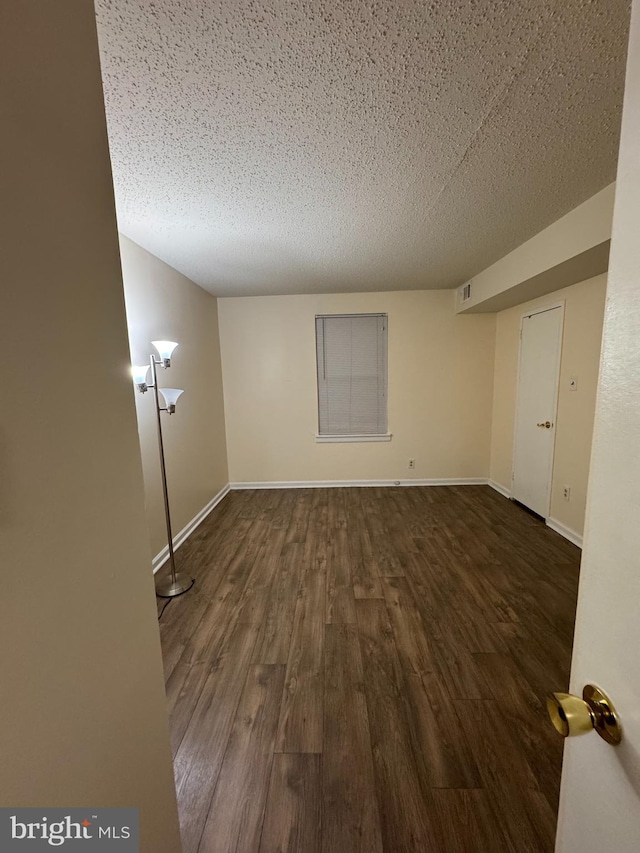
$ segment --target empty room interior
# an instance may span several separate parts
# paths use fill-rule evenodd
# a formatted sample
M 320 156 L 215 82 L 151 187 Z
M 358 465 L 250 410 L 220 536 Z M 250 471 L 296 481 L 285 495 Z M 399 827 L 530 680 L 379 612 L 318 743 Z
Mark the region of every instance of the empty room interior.
M 4 122 L 3 252 L 6 428 L 0 429 L 0 545 L 5 573 L 1 795 L 0 848 L 20 850 L 20 839 L 43 838 L 65 809 L 130 809 L 126 850 L 147 853 L 583 853 L 636 851 L 640 842 L 638 555 L 639 399 L 640 24 L 637 0 L 489 2 L 194 0 L 28 0 L 1 9 Z

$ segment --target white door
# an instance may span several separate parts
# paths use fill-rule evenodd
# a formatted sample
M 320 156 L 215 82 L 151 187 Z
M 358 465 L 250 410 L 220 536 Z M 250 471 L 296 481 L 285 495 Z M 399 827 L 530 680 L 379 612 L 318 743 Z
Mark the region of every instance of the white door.
M 563 307 L 557 306 L 524 316 L 522 320 L 516 419 L 512 497 L 543 517 L 548 517 L 552 473 L 563 318 Z
M 566 741 L 557 843 L 558 853 L 637 853 L 640 849 L 640 244 L 638 227 L 640 210 L 640 0 L 633 0 L 627 75 L 615 201 L 603 343 L 596 414 L 570 691 L 581 695 L 583 686 L 591 681 L 606 691 L 615 705 L 624 728 L 621 745 L 611 747 L 593 733 Z

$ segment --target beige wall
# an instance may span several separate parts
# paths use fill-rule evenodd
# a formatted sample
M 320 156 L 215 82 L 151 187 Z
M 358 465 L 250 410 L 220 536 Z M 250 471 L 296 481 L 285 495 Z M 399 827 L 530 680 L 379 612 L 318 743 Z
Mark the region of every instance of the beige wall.
M 99 66 L 93 3 L 32 0 L 27 3 L 4 3 L 0 11 L 0 97 L 4 112 L 0 154 L 3 163 L 2 250 L 0 254 L 3 294 L 0 330 L 3 347 L 3 411 L 0 429 L 0 563 L 2 570 L 0 669 L 0 796 L 2 806 L 137 806 L 140 810 L 144 853 L 175 853 L 180 850 L 153 582 L 149 568 L 142 477 L 131 382 L 116 227 Z
M 490 315 L 462 317 L 454 314 L 455 295 L 451 290 L 383 293 L 233 298 L 219 299 L 219 308 L 230 477 L 232 482 L 404 479 L 487 477 L 489 465 L 495 317 Z M 314 316 L 318 313 L 348 313 L 387 312 L 389 316 L 389 429 L 393 436 L 392 442 L 316 444 L 317 416 Z M 416 458 L 416 469 L 408 470 L 408 458 Z
M 170 503 L 174 536 L 194 518 L 228 482 L 224 413 L 216 299 L 178 272 L 122 235 L 120 242 L 132 364 L 148 364 L 152 340 L 165 339 L 179 341 L 169 371 L 159 370 L 159 386 L 182 388 L 185 392 L 178 402 L 175 416 L 163 415 L 163 433 Z M 167 540 L 160 474 L 153 394 L 135 394 L 143 463 L 147 514 L 153 557 L 165 547 Z
M 606 286 L 606 275 L 601 275 L 570 287 L 499 313 L 497 319 L 490 478 L 508 490 L 511 486 L 517 382 L 520 324 L 522 315 L 532 309 L 565 301 L 564 326 L 550 513 L 551 517 L 580 535 L 583 531 L 592 434 Z M 563 485 L 571 486 L 571 498 L 568 503 L 562 496 Z M 568 389 L 571 376 L 578 376 L 577 392 Z

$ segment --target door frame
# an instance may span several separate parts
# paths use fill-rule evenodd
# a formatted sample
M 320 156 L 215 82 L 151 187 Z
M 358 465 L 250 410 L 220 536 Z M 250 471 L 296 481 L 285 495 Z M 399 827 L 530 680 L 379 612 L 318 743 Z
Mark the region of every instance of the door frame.
M 550 516 L 550 503 L 555 463 L 558 400 L 560 388 L 560 376 L 564 338 L 565 305 L 567 301 L 563 299 L 554 303 L 524 312 L 520 315 L 519 330 L 517 371 L 516 382 L 512 460 L 511 495 L 513 499 L 513 489 L 515 481 L 515 468 L 518 425 L 518 414 L 521 391 L 520 380 L 522 353 L 522 340 L 524 319 L 556 309 L 560 309 L 560 341 L 558 349 L 556 368 L 556 385 L 553 400 L 552 418 L 554 426 L 553 443 L 550 472 L 545 503 L 546 507 L 546 512 L 544 516 L 545 522 Z

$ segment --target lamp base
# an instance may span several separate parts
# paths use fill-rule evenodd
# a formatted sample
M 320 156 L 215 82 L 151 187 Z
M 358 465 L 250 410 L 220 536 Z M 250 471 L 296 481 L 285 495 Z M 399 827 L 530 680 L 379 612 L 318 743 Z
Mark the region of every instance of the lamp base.
M 156 584 L 156 596 L 164 598 L 169 598 L 180 595 L 188 591 L 194 585 L 194 580 L 183 573 L 176 573 L 175 581 L 170 577 Z

